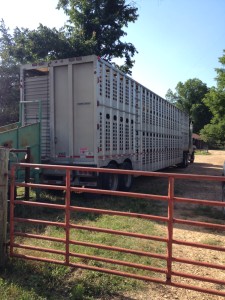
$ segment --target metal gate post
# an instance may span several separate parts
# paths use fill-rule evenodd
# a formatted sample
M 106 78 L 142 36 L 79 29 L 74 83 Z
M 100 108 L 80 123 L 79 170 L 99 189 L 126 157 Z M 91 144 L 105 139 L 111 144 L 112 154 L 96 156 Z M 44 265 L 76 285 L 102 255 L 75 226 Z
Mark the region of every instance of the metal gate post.
M 168 235 L 167 254 L 167 283 L 171 284 L 172 264 L 172 255 L 173 237 L 173 228 L 174 208 L 174 201 L 173 203 L 174 197 L 174 179 L 173 177 L 169 177 L 168 194 Z
M 7 235 L 7 201 L 8 181 L 8 171 L 9 153 L 10 149 L 6 148 L 1 148 L 0 146 L 0 267 L 3 267 L 6 261 L 7 255 L 6 249 Z
M 70 170 L 67 169 L 66 172 L 66 204 L 65 215 L 65 219 L 66 229 L 65 227 L 66 235 L 66 242 L 65 261 L 66 265 L 69 265 L 69 252 L 70 243 L 69 245 L 70 237 L 70 208 L 71 192 L 70 188 L 71 182 L 71 175 Z
M 31 159 L 31 148 L 28 146 L 26 149 L 26 163 L 30 163 Z M 30 181 L 30 169 L 31 168 L 27 167 L 25 169 L 25 183 L 29 183 Z M 25 187 L 25 198 L 28 202 L 29 201 L 30 195 L 30 191 L 29 187 Z

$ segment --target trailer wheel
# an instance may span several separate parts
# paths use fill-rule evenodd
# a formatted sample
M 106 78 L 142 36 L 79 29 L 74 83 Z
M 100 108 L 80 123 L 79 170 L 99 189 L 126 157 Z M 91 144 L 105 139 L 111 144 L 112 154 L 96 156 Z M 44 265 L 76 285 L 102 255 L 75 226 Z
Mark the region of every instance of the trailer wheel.
M 121 174 L 119 177 L 119 190 L 125 191 L 129 191 L 133 183 L 133 175 L 129 175 Z M 126 161 L 122 163 L 121 168 L 121 169 L 128 170 L 133 170 L 132 165 L 130 162 L 126 162 Z
M 101 174 L 102 178 L 102 187 L 103 189 L 115 191 L 118 190 L 119 182 L 119 176 L 118 174 L 108 173 L 103 173 Z M 112 162 L 108 164 L 106 168 L 111 169 L 118 169 L 118 167 L 116 163 L 115 163 Z
M 195 157 L 195 152 L 193 151 L 190 158 L 190 163 L 194 163 Z
M 179 166 L 182 168 L 186 168 L 188 165 L 188 153 L 183 153 L 183 160 L 181 164 Z

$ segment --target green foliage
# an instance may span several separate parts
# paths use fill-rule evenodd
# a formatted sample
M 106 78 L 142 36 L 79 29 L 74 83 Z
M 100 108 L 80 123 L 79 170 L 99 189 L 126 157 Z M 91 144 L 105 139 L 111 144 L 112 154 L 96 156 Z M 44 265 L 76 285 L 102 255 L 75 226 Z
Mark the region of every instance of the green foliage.
M 204 97 L 208 93 L 209 89 L 208 89 L 207 85 L 200 80 L 196 78 L 192 79 L 188 79 L 185 83 L 179 82 L 175 88 L 176 92 L 174 93 L 169 89 L 166 95 L 166 99 L 177 106 L 180 109 L 184 111 L 189 114 L 191 123 L 193 121 L 193 131 L 197 133 L 207 124 L 209 123 L 212 116 L 211 113 L 206 105 L 203 101 Z
M 131 74 L 130 70 L 135 62 L 131 59 L 137 51 L 133 44 L 121 41 L 126 34 L 123 27 L 127 27 L 129 22 L 134 22 L 138 19 L 137 8 L 131 4 L 127 4 L 125 0 L 78 0 L 59 0 L 58 5 L 58 9 L 62 8 L 69 17 L 69 22 L 70 24 L 67 29 L 72 39 L 79 40 L 83 43 L 85 41 L 86 45 L 88 45 L 87 50 L 88 54 L 96 54 L 110 62 L 111 62 L 113 58 L 121 58 L 125 57 L 125 64 L 121 67 L 125 72 Z
M 127 35 L 123 28 L 128 26 L 128 22 L 135 22 L 138 16 L 136 8 L 129 4 L 125 4 L 125 0 L 115 1 L 110 0 L 74 1 L 67 1 L 63 0 L 58 2 L 58 8 L 63 8 L 65 12 L 69 17 L 69 24 L 58 30 L 55 28 L 51 29 L 41 24 L 39 25 L 37 29 L 31 30 L 27 28 L 15 28 L 12 36 L 2 20 L 0 30 L 0 57 L 2 61 L 8 61 L 12 58 L 14 63 L 22 64 L 45 60 L 59 59 L 61 58 L 95 54 L 100 56 L 110 62 L 115 58 L 121 58 L 125 57 L 126 61 L 125 66 L 128 72 L 132 68 L 133 64 L 132 58 L 136 51 L 135 47 L 130 43 L 122 42 L 120 39 Z
M 71 294 L 72 294 L 71 299 L 74 300 L 80 300 L 84 299 L 84 292 L 85 290 L 83 285 L 81 284 L 77 284 L 79 285 L 75 285 L 72 289 Z
M 19 118 L 18 101 L 19 103 L 19 68 L 15 65 L 6 66 L 4 62 L 0 66 L 0 126 L 6 125 L 8 124 L 17 122 Z
M 134 63 L 132 58 L 137 51 L 133 44 L 125 42 L 123 39 L 126 35 L 124 29 L 130 22 L 134 22 L 138 19 L 137 8 L 132 4 L 127 4 L 125 0 L 79 0 L 58 0 L 58 9 L 62 8 L 69 19 L 67 25 L 58 30 L 55 28 L 49 28 L 41 24 L 36 29 L 32 30 L 25 28 L 15 28 L 11 35 L 3 20 L 1 20 L 0 29 L 0 126 L 10 123 L 18 121 L 19 101 L 19 65 L 21 64 L 72 57 L 96 54 L 110 62 L 115 58 L 124 58 L 125 62 L 123 66 L 117 66 L 126 73 L 131 74 L 131 69 Z
M 215 70 L 217 73 L 216 82 L 217 80 L 217 87 L 219 90 L 223 90 L 225 86 L 225 50 L 223 50 L 223 57 L 222 55 L 219 59 L 219 63 L 220 62 L 222 66 L 220 68 L 216 68 Z
M 225 120 L 223 119 L 219 121 L 219 120 L 213 118 L 213 119 L 210 124 L 205 125 L 203 129 L 200 131 L 201 135 L 201 137 L 204 141 L 209 143 L 211 145 L 216 145 L 225 144 Z
M 30 63 L 45 60 L 49 60 L 59 58 L 63 58 L 73 56 L 76 54 L 74 47 L 71 43 L 71 41 L 67 39 L 65 33 L 62 29 L 58 30 L 54 28 L 52 29 L 49 28 L 40 24 L 37 29 L 33 30 L 29 30 L 28 28 L 21 28 L 16 27 L 14 31 L 12 36 L 9 32 L 9 29 L 6 28 L 3 20 L 2 19 L 0 30 L 1 35 L 0 42 L 0 55 L 2 62 L 15 65 L 19 64 Z
M 12 44 L 12 38 L 7 29 L 2 19 L 0 25 L 0 29 L 2 36 L 0 39 L 0 126 L 7 125 L 5 124 L 13 123 L 18 121 L 18 113 L 19 91 L 19 68 L 17 63 L 16 63 L 9 50 Z
M 213 116 L 209 124 L 206 125 L 201 131 L 201 136 L 204 141 L 206 141 L 212 145 L 221 144 L 225 145 L 225 53 L 219 60 L 223 67 L 216 69 L 217 75 L 216 79 L 217 83 L 217 87 L 212 87 L 209 92 L 206 96 L 203 101 L 210 111 Z
M 11 52 L 14 58 L 21 64 L 31 62 L 43 60 L 48 60 L 70 56 L 72 53 L 73 48 L 67 40 L 63 31 L 55 29 L 56 28 L 51 29 L 47 27 L 40 24 L 36 30 L 30 30 L 26 28 L 19 29 L 18 27 L 14 30 L 13 43 L 11 47 Z
M 213 115 L 213 117 L 217 119 L 217 121 L 218 121 L 224 117 L 225 113 L 225 90 L 223 89 L 212 87 L 209 92 L 206 96 L 204 100 L 204 102 L 209 108 Z M 224 86 L 225 88 L 225 85 Z
M 217 75 L 216 79 L 217 81 L 217 87 L 208 88 L 205 83 L 198 79 L 188 79 L 185 83 L 179 82 L 175 89 L 175 94 L 172 90 L 168 90 L 166 97 L 168 101 L 176 105 L 176 106 L 190 115 L 190 119 L 193 123 L 193 131 L 200 134 L 202 139 L 212 146 L 216 144 L 224 145 L 225 143 L 225 70 L 225 53 L 219 60 L 223 67 L 216 69 Z

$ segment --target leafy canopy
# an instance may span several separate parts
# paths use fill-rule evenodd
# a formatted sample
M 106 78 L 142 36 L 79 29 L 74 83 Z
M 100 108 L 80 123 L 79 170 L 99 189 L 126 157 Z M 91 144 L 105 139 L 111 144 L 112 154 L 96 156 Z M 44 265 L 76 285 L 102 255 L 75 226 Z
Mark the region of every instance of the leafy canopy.
M 206 96 L 204 100 L 205 105 L 208 107 L 213 116 L 210 123 L 205 126 L 201 131 L 201 135 L 204 140 L 213 144 L 225 144 L 225 50 L 223 51 L 224 55 L 218 59 L 221 64 L 221 68 L 215 69 L 217 74 L 216 80 L 217 86 L 211 88 L 209 92 Z
M 133 56 L 137 51 L 133 44 L 123 41 L 126 34 L 125 29 L 130 22 L 134 22 L 138 19 L 137 9 L 133 3 L 129 4 L 124 0 L 59 0 L 57 7 L 63 9 L 66 15 L 69 17 L 68 24 L 59 29 L 53 28 L 52 29 L 40 24 L 37 29 L 31 30 L 27 28 L 15 28 L 12 35 L 2 19 L 0 23 L 0 126 L 13 122 L 18 120 L 19 84 L 19 65 L 21 64 L 80 56 L 95 54 L 100 56 L 110 62 L 115 58 L 125 58 L 125 63 L 119 69 L 131 75 L 131 69 L 134 63 Z
M 174 93 L 169 89 L 166 95 L 166 99 L 175 105 L 180 109 L 184 111 L 189 114 L 190 118 L 190 122 L 193 122 L 193 128 L 194 132 L 198 133 L 203 128 L 205 124 L 208 124 L 211 118 L 211 114 L 208 108 L 203 101 L 204 97 L 208 93 L 209 89 L 208 89 L 207 85 L 200 80 L 196 78 L 190 79 L 185 82 L 186 83 L 178 82 Z
M 88 44 L 90 53 L 88 54 L 95 54 L 100 56 L 110 62 L 111 62 L 113 58 L 125 58 L 125 64 L 120 68 L 125 72 L 131 74 L 131 69 L 134 63 L 132 58 L 137 51 L 133 44 L 121 40 L 127 35 L 124 29 L 130 22 L 134 22 L 138 19 L 137 8 L 132 4 L 127 4 L 125 0 L 59 0 L 57 8 L 62 8 L 69 18 L 69 24 L 67 27 L 67 31 L 73 40 L 80 40 Z
M 19 97 L 19 67 L 17 63 L 8 50 L 12 42 L 11 37 L 8 33 L 8 30 L 2 20 L 0 24 L 0 29 L 2 34 L 2 38 L 0 40 L 0 54 L 1 52 L 0 59 L 0 127 L 8 123 L 13 123 L 18 121 L 18 113 L 17 104 Z

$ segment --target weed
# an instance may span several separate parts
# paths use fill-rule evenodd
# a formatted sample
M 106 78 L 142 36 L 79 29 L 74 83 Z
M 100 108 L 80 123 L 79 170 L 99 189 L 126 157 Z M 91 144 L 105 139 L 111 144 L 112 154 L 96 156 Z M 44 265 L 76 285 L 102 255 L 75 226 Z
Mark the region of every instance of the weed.
M 126 290 L 126 291 L 133 290 L 144 289 L 145 285 L 145 283 L 135 280 L 126 278 L 122 278 L 118 276 L 105 274 L 96 272 L 86 271 L 83 275 L 83 285 L 86 292 L 86 297 L 90 297 L 94 299 L 101 297 L 107 297 L 105 296 L 112 297 L 113 295 L 117 295 L 122 292 Z
M 71 300 L 82 300 L 84 299 L 84 295 L 85 289 L 83 285 L 82 284 L 78 284 L 74 286 L 71 291 Z

